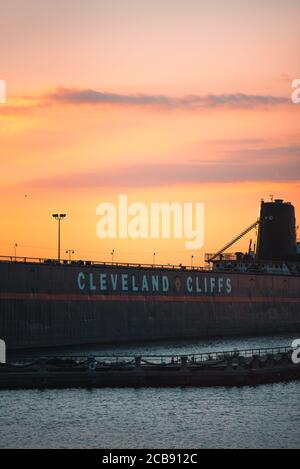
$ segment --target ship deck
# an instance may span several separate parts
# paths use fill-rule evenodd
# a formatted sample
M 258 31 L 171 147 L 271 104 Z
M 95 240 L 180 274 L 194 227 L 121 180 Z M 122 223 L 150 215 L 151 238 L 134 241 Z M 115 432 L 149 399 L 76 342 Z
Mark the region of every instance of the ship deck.
M 230 260 L 234 263 L 230 267 L 226 266 L 217 266 L 217 259 L 212 266 L 196 266 L 169 264 L 156 264 L 138 263 L 116 262 L 107 262 L 96 260 L 71 260 L 64 259 L 60 261 L 49 258 L 10 256 L 0 256 L 0 263 L 23 264 L 35 264 L 50 266 L 82 267 L 104 268 L 111 269 L 130 269 L 166 271 L 170 271 L 183 272 L 188 271 L 206 273 L 219 273 L 242 274 L 263 275 L 287 275 L 300 277 L 300 261 L 287 262 L 294 268 L 289 273 L 280 271 L 276 272 L 268 272 L 263 269 L 269 261 L 248 260 L 243 264 L 249 267 L 245 270 L 236 268 L 238 264 L 233 261 L 233 255 L 229 254 L 226 260 Z M 274 261 L 274 265 L 283 264 L 285 262 Z M 210 256 L 211 254 L 206 255 Z

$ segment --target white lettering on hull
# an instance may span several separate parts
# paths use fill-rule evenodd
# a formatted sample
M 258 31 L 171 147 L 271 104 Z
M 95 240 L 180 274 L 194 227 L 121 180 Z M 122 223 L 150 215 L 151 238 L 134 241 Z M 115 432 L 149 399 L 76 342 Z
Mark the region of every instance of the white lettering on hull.
M 77 276 L 77 285 L 79 290 L 83 292 L 95 292 L 106 293 L 110 292 L 137 293 L 163 293 L 189 295 L 187 294 L 200 295 L 211 294 L 230 295 L 232 292 L 232 279 L 229 277 L 223 277 L 191 275 L 187 276 L 185 280 L 176 276 L 176 283 L 171 275 L 134 274 L 120 273 L 109 274 L 102 272 L 93 272 L 87 273 L 83 272 L 79 272 Z

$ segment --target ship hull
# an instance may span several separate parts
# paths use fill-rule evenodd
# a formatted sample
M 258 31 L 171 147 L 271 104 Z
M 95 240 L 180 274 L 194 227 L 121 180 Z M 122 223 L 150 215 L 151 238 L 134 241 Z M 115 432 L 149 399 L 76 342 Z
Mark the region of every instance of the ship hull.
M 184 339 L 223 336 L 263 335 L 300 331 L 300 316 L 299 299 L 300 277 L 288 276 L 236 273 L 214 273 L 210 271 L 171 269 L 121 267 L 105 265 L 91 266 L 64 265 L 11 262 L 0 262 L 0 338 L 5 340 L 8 349 L 55 347 L 72 345 L 116 343 L 170 339 Z

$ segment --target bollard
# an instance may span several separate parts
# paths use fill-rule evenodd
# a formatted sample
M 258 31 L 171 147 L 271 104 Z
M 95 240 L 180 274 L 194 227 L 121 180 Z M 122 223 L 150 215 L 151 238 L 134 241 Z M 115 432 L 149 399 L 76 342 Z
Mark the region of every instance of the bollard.
M 181 356 L 181 362 L 182 366 L 186 367 L 185 366 L 187 365 L 188 357 L 186 356 Z
M 5 364 L 6 362 L 6 344 L 4 340 L 0 339 L 0 364 Z
M 141 356 L 135 356 L 135 366 L 138 368 L 142 367 L 141 366 Z

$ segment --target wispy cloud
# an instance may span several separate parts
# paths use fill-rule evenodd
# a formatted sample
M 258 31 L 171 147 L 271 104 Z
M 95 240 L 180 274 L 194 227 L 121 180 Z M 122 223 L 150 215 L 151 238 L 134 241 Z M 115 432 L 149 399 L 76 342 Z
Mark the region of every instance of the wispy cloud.
M 188 95 L 181 97 L 176 97 L 165 95 L 131 94 L 122 94 L 102 92 L 91 89 L 82 89 L 58 88 L 44 97 L 52 102 L 63 102 L 71 104 L 105 105 L 107 104 L 119 106 L 159 107 L 171 109 L 173 108 L 186 109 L 217 108 L 221 107 L 238 108 L 255 108 L 259 106 L 267 106 L 282 105 L 290 103 L 289 99 L 285 97 L 278 97 L 270 95 L 253 95 L 241 93 L 230 94 Z
M 250 153 L 240 152 L 234 153 L 231 158 L 215 161 L 205 161 L 196 163 L 180 164 L 157 164 L 133 165 L 110 169 L 90 171 L 63 175 L 31 181 L 28 184 L 28 188 L 49 189 L 56 190 L 111 187 L 140 187 L 165 186 L 179 184 L 193 184 L 213 182 L 223 182 L 227 183 L 253 181 L 293 181 L 300 180 L 300 167 L 299 163 L 300 153 L 300 146 L 284 147 L 261 150 L 257 158 L 251 158 Z M 281 158 L 274 159 L 274 155 L 281 154 Z
M 210 145 L 215 145 L 226 146 L 230 145 L 231 146 L 252 145 L 256 145 L 266 143 L 268 142 L 267 139 L 259 138 L 237 138 L 233 139 L 230 138 L 226 139 L 216 139 L 208 140 L 204 142 L 202 142 L 202 144 L 204 143 Z
M 11 99 L 4 105 L 0 105 L 0 115 L 26 114 L 35 109 L 50 107 L 56 105 L 67 105 L 102 107 L 108 105 L 117 107 L 154 108 L 158 108 L 168 110 L 200 110 L 225 108 L 230 109 L 244 109 L 269 108 L 277 106 L 291 105 L 290 97 L 281 97 L 269 95 L 253 95 L 244 93 L 196 95 L 193 94 L 179 97 L 165 95 L 135 94 L 124 94 L 104 92 L 91 89 L 79 89 L 59 87 L 49 92 L 40 95 Z
M 262 164 L 270 164 L 276 162 L 285 166 L 287 166 L 294 161 L 299 165 L 299 171 L 300 169 L 300 145 L 291 145 L 289 146 L 266 147 L 258 148 L 243 148 L 239 150 L 234 150 L 226 153 L 229 158 L 233 161 L 243 161 L 248 164 L 250 162 L 257 165 Z

